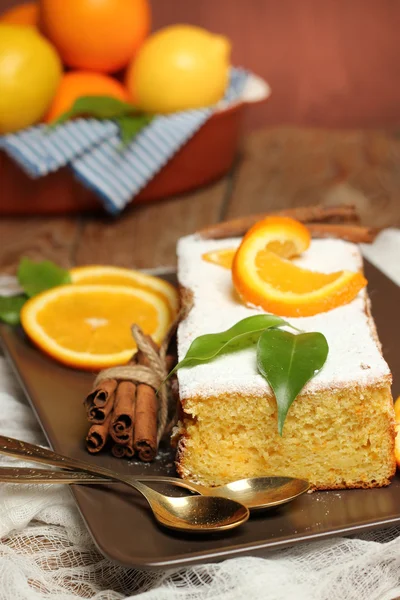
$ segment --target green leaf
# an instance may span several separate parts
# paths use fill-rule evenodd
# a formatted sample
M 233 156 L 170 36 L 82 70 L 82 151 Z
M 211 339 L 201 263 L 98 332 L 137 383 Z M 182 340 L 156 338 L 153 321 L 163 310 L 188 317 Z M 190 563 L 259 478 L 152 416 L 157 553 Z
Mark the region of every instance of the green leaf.
M 286 321 L 276 315 L 262 314 L 245 318 L 237 323 L 229 329 L 220 333 L 208 334 L 197 337 L 192 343 L 187 352 L 185 357 L 180 361 L 170 373 L 168 377 L 182 367 L 194 366 L 213 359 L 222 353 L 236 351 L 257 343 L 259 337 L 266 328 L 273 327 L 278 327 L 284 325 L 289 325 Z
M 10 325 L 17 325 L 20 320 L 20 311 L 22 307 L 28 299 L 26 295 L 19 295 L 15 296 L 0 297 L 0 320 Z
M 130 143 L 135 136 L 139 133 L 141 129 L 145 127 L 150 123 L 153 118 L 152 116 L 144 114 L 139 114 L 135 115 L 129 115 L 118 117 L 114 119 L 119 126 L 122 145 L 124 146 Z
M 275 329 L 266 329 L 259 338 L 257 349 L 257 362 L 259 371 L 268 382 L 275 394 L 278 410 L 278 431 L 281 436 L 284 424 L 289 408 L 306 383 L 322 368 L 326 360 L 329 350 L 327 341 L 323 334 L 317 332 L 294 335 L 286 331 Z
M 51 127 L 62 124 L 67 120 L 74 117 L 83 116 L 89 116 L 101 119 L 112 119 L 124 116 L 138 113 L 138 108 L 133 105 L 109 96 L 82 96 L 75 101 L 71 109 L 62 114 L 58 119 L 51 124 Z
M 71 278 L 69 272 L 50 261 L 34 262 L 27 258 L 22 258 L 19 265 L 17 275 L 19 283 L 25 292 L 30 297 L 35 296 L 41 292 L 56 286 L 67 284 L 71 282 Z

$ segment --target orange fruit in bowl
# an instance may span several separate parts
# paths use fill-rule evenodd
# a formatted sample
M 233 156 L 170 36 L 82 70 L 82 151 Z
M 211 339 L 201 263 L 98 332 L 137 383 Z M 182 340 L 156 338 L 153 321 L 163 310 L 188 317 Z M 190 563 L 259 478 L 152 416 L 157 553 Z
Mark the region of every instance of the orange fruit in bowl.
M 71 108 L 77 99 L 84 96 L 109 96 L 126 102 L 130 101 L 128 92 L 120 82 L 106 75 L 89 71 L 72 71 L 63 75 L 62 79 L 57 89 L 56 93 L 49 110 L 45 118 L 45 122 L 51 122 L 55 120 Z
M 73 283 L 87 285 L 97 284 L 108 285 L 119 285 L 137 288 L 149 291 L 159 296 L 167 303 L 171 316 L 171 320 L 175 318 L 178 312 L 179 304 L 179 298 L 177 289 L 172 285 L 160 277 L 155 277 L 136 270 L 119 267 L 109 266 L 94 265 L 90 266 L 77 267 L 70 270 L 70 275 Z
M 270 217 L 253 226 L 244 237 L 234 257 L 232 268 L 233 283 L 239 295 L 246 304 L 261 307 L 266 311 L 283 316 L 290 316 L 294 317 L 309 316 L 328 311 L 351 301 L 366 284 L 366 280 L 361 272 L 340 271 L 332 273 L 321 273 L 301 268 L 283 256 L 294 256 L 306 250 L 310 241 L 310 236 L 305 226 L 290 218 Z M 281 255 L 277 254 L 276 250 L 280 251 Z
M 56 50 L 35 28 L 17 25 L 11 25 L 0 22 L 0 134 L 13 132 L 33 125 L 42 119 L 49 108 L 62 76 L 62 65 Z
M 163 340 L 171 321 L 169 310 L 164 300 L 150 291 L 126 286 L 108 285 L 65 285 L 50 289 L 30 299 L 23 307 L 21 313 L 21 323 L 28 337 L 43 351 L 53 358 L 66 365 L 85 370 L 96 370 L 127 363 L 132 356 L 136 348 L 131 332 L 131 325 L 136 323 L 159 344 Z
M 214 34 L 202 28 L 183 24 L 179 24 L 166 27 L 154 33 L 146 39 L 129 66 L 126 75 L 126 84 L 137 105 L 146 112 L 163 114 L 216 104 L 223 96 L 228 83 L 229 76 L 231 44 L 226 37 Z
M 150 28 L 150 9 L 148 0 L 40 0 L 40 23 L 45 33 L 57 48 L 64 63 L 70 67 L 93 70 L 108 73 L 116 72 L 126 66 L 146 37 Z
M 0 22 L 8 23 L 10 24 L 21 25 L 37 27 L 39 22 L 39 9 L 38 2 L 28 2 L 16 6 L 9 9 L 4 12 L 0 15 Z

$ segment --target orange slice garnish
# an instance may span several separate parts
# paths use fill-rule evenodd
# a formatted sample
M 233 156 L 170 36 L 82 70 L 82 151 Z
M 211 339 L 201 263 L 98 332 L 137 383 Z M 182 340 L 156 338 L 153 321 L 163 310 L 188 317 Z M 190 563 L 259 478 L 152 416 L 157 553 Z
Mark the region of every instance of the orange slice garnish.
M 396 422 L 400 424 L 400 396 L 399 396 L 394 403 L 394 409 Z
M 101 285 L 66 285 L 53 288 L 30 299 L 23 307 L 21 314 L 21 323 L 28 336 L 39 348 L 55 359 L 67 365 L 86 370 L 98 370 L 108 367 L 127 363 L 137 347 L 131 335 L 131 325 L 136 323 L 159 344 L 162 340 L 171 322 L 170 313 L 165 301 L 156 294 L 146 290 L 127 286 Z
M 306 227 L 299 222 L 288 217 L 276 217 L 268 217 L 254 225 L 246 235 L 251 235 L 256 231 L 261 230 L 265 231 L 267 226 L 269 238 L 263 237 L 264 248 L 269 250 L 285 258 L 291 258 L 299 255 L 309 247 L 311 239 L 310 234 Z M 224 248 L 210 251 L 202 255 L 203 260 L 223 267 L 228 269 L 232 268 L 233 261 L 237 248 Z
M 233 259 L 236 252 L 236 248 L 228 248 L 226 249 L 220 249 L 211 251 L 203 254 L 202 259 L 208 262 L 218 265 L 227 269 L 232 269 Z
M 259 249 L 268 250 L 278 255 L 283 258 L 289 259 L 298 256 L 306 250 L 307 250 L 311 242 L 311 236 L 309 230 L 300 222 L 289 217 L 277 216 L 271 216 L 260 221 L 250 228 L 244 237 L 243 241 L 250 237 L 254 242 L 257 239 L 261 245 Z
M 320 273 L 301 268 L 272 251 L 270 243 L 274 238 L 276 227 L 266 219 L 253 227 L 245 236 L 235 255 L 232 268 L 233 281 L 236 289 L 243 301 L 247 304 L 262 307 L 265 311 L 284 316 L 309 316 L 328 311 L 351 301 L 366 284 L 366 280 L 360 272 L 341 271 L 333 273 Z M 282 238 L 280 248 L 290 248 Z M 306 236 L 298 238 L 306 245 Z
M 400 469 L 400 395 L 396 400 L 394 404 L 395 420 L 396 420 L 395 429 L 396 434 L 395 441 L 395 457 L 397 465 Z
M 146 290 L 155 293 L 166 301 L 170 309 L 172 318 L 175 318 L 179 307 L 179 299 L 177 289 L 172 285 L 160 277 L 155 277 L 138 271 L 125 268 L 110 266 L 95 265 L 91 266 L 79 267 L 70 270 L 71 279 L 74 284 L 81 284 L 122 285 Z
M 396 463 L 398 468 L 400 468 L 400 424 L 396 423 L 395 428 L 396 435 L 395 440 L 395 457 Z

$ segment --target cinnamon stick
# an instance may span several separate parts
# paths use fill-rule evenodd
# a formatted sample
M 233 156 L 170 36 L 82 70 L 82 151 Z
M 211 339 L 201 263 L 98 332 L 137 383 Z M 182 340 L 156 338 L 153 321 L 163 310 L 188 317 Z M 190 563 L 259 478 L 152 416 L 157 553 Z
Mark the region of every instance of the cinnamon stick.
M 134 450 L 138 453 L 139 457 L 142 461 L 149 462 L 153 460 L 157 453 L 157 427 L 158 405 L 155 391 L 152 387 L 145 384 L 140 384 L 137 386 L 136 403 L 136 411 L 134 433 L 133 444 Z M 137 364 L 150 367 L 149 359 L 139 350 L 135 357 Z M 158 346 L 150 336 L 146 336 L 148 342 L 158 351 Z
M 311 206 L 292 208 L 246 216 L 228 221 L 212 225 L 197 232 L 203 239 L 221 239 L 231 237 L 238 237 L 244 235 L 254 224 L 268 216 L 274 215 L 287 216 L 307 224 L 315 222 L 353 222 L 355 223 L 359 221 L 355 207 L 352 205 L 330 206 L 316 205 Z
M 109 432 L 109 428 L 111 420 L 111 412 L 102 424 L 93 424 L 90 428 L 87 434 L 86 439 L 86 447 L 89 452 L 93 454 L 101 451 L 104 447 L 107 441 Z
M 128 458 L 132 458 L 134 454 L 133 441 L 133 428 L 131 428 L 129 432 L 129 436 L 128 440 L 126 444 L 116 443 L 113 446 L 111 450 L 112 454 L 117 458 L 122 458 L 126 457 Z
M 110 428 L 110 435 L 115 442 L 121 444 L 127 444 L 134 426 L 135 410 L 136 385 L 129 381 L 121 381 L 117 388 L 116 395 Z
M 116 389 L 118 384 L 115 379 L 107 379 L 103 381 L 90 392 L 85 400 L 85 405 L 90 406 L 94 405 L 97 407 L 103 407 L 107 402 L 110 396 L 114 393 Z
M 357 225 L 353 225 L 318 223 L 306 223 L 307 226 L 313 238 L 338 238 L 355 243 L 372 243 L 379 232 L 379 229 L 366 227 Z
M 166 357 L 166 369 L 168 373 L 172 370 L 175 365 L 177 361 L 176 356 L 171 354 L 167 354 Z
M 114 404 L 115 394 L 115 390 L 117 386 L 117 380 L 105 380 L 90 393 L 85 400 L 85 404 L 87 412 L 87 419 L 94 424 L 102 424 L 111 412 Z
M 93 405 L 87 409 L 87 416 L 88 420 L 94 424 L 102 424 L 111 412 L 112 411 L 115 399 L 115 394 L 113 394 L 107 398 L 107 401 L 104 406 L 100 407 Z
M 156 394 L 153 388 L 145 384 L 140 384 L 137 386 L 136 407 L 136 421 L 134 431 L 133 445 L 135 450 L 139 454 L 139 458 L 143 461 L 148 462 L 153 460 L 157 453 L 157 415 L 158 411 Z

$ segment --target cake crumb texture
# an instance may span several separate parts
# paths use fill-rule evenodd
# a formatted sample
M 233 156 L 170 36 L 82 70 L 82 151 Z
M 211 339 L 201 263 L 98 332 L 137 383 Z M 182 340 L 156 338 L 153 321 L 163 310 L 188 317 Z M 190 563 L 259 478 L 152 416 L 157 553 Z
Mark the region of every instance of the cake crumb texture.
M 362 488 L 388 485 L 395 472 L 394 445 L 395 434 L 392 396 L 389 385 L 360 388 L 355 386 L 342 390 L 300 395 L 292 405 L 287 416 L 282 437 L 277 433 L 277 415 L 276 402 L 274 396 L 258 397 L 248 397 L 235 394 L 215 397 L 186 399 L 183 404 L 185 415 L 181 425 L 181 436 L 178 446 L 178 471 L 182 477 L 210 486 L 220 485 L 238 479 L 257 476 L 282 475 L 309 479 L 314 489 Z

